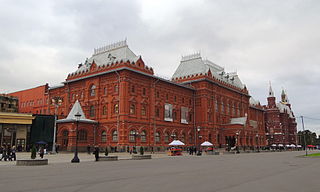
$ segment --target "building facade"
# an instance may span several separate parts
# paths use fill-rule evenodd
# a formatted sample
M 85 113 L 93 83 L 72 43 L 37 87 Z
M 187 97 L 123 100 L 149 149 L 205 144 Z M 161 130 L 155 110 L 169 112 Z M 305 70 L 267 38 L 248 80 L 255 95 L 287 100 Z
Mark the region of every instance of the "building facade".
M 288 97 L 284 90 L 282 90 L 281 97 L 281 101 L 277 103 L 271 85 L 270 86 L 268 99 L 267 97 L 268 104 L 264 107 L 266 111 L 265 115 L 266 127 L 266 133 L 269 146 L 270 145 L 275 144 L 279 146 L 279 144 L 282 145 L 298 144 L 297 141 L 297 125 L 295 117 L 288 99 Z
M 59 119 L 63 119 L 67 117 L 75 103 L 78 101 L 86 118 L 99 123 L 79 123 L 79 146 L 84 149 L 88 145 L 112 146 L 124 151 L 130 147 L 141 146 L 158 150 L 166 148 L 173 139 L 178 139 L 182 141 L 188 146 L 198 145 L 204 141 L 210 141 L 217 147 L 261 147 L 267 144 L 265 124 L 265 108 L 252 99 L 246 87 L 241 81 L 236 73 L 228 73 L 221 67 L 208 60 L 204 60 L 199 53 L 183 57 L 171 80 L 164 79 L 154 75 L 153 69 L 145 64 L 141 56 L 135 55 L 129 48 L 125 40 L 117 43 L 96 49 L 93 55 L 83 63 L 79 64 L 76 71 L 68 75 L 66 79 L 61 85 L 53 87 L 41 86 L 41 93 L 34 94 L 32 89 L 18 92 L 11 94 L 20 98 L 26 95 L 35 95 L 25 100 L 21 100 L 22 103 L 43 99 L 41 105 L 31 105 L 31 109 L 25 110 L 47 114 L 57 114 Z M 75 142 L 75 122 L 59 123 L 57 131 L 57 142 L 65 149 L 71 149 Z M 62 102 L 57 106 L 51 102 L 58 99 Z

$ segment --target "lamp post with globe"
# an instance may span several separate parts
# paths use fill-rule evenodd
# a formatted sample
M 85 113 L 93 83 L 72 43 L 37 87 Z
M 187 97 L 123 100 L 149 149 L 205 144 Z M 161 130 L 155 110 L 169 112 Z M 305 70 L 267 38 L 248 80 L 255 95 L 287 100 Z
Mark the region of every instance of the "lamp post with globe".
M 76 117 L 76 145 L 75 150 L 74 157 L 71 161 L 71 163 L 79 163 L 80 161 L 80 159 L 78 157 L 78 126 L 80 119 L 81 115 L 78 111 L 74 116 Z

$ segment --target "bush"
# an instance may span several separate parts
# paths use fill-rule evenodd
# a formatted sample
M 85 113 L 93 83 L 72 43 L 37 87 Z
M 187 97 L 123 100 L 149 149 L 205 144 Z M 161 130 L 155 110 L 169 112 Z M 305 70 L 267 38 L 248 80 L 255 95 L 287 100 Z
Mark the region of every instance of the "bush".
M 31 159 L 35 159 L 36 157 L 36 148 L 33 144 L 33 146 L 31 150 Z
M 143 155 L 144 155 L 144 148 L 142 147 L 140 147 L 140 154 Z

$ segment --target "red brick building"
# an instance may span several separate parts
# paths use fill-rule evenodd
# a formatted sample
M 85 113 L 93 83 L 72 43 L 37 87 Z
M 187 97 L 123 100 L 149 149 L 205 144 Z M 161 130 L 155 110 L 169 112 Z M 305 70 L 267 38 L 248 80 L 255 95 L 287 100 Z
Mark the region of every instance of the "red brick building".
M 225 147 L 246 146 L 250 147 L 265 146 L 267 140 L 266 135 L 264 109 L 259 103 L 250 98 L 249 92 L 236 73 L 228 73 L 221 67 L 208 60 L 202 59 L 199 53 L 183 57 L 171 80 L 165 79 L 155 76 L 152 68 L 145 65 L 143 59 L 132 52 L 128 47 L 125 40 L 118 43 L 95 49 L 93 55 L 82 64 L 80 64 L 75 72 L 69 74 L 66 80 L 59 86 L 53 87 L 43 86 L 33 89 L 13 93 L 16 97 L 28 99 L 21 99 L 19 110 L 27 112 L 53 114 L 55 110 L 50 100 L 57 98 L 62 101 L 57 109 L 59 119 L 65 119 L 78 99 L 84 114 L 83 118 L 92 120 L 98 123 L 79 123 L 79 146 L 84 148 L 88 145 L 113 146 L 123 150 L 133 146 L 155 147 L 155 149 L 163 149 L 174 139 L 181 139 L 187 146 L 198 145 L 204 141 L 211 141 L 215 146 Z M 75 123 L 68 122 L 59 124 L 57 132 L 57 142 L 64 148 L 70 150 L 75 144 Z M 26 105 L 30 108 L 23 109 L 28 102 L 33 101 L 33 105 Z M 34 95 L 27 97 L 23 95 Z M 39 102 L 39 106 L 34 104 Z
M 269 103 L 264 107 L 266 111 L 265 115 L 266 127 L 266 133 L 269 146 L 270 145 L 274 144 L 278 145 L 281 144 L 285 146 L 292 144 L 297 144 L 297 125 L 295 117 L 288 99 L 288 97 L 284 90 L 282 90 L 281 97 L 281 101 L 278 103 L 276 103 L 276 99 L 273 92 L 271 84 L 269 90 L 269 95 L 267 99 Z

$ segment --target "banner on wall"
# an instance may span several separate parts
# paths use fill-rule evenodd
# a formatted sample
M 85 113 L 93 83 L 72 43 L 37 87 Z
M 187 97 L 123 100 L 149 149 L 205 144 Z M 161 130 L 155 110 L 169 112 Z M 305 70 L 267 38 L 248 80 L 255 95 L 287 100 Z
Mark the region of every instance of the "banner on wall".
M 188 124 L 188 119 L 187 121 L 188 115 L 188 108 L 186 107 L 181 107 L 181 123 Z
M 165 104 L 165 113 L 164 120 L 167 121 L 171 121 L 172 123 L 173 119 L 172 114 L 173 112 L 172 111 L 173 109 L 172 104 Z

